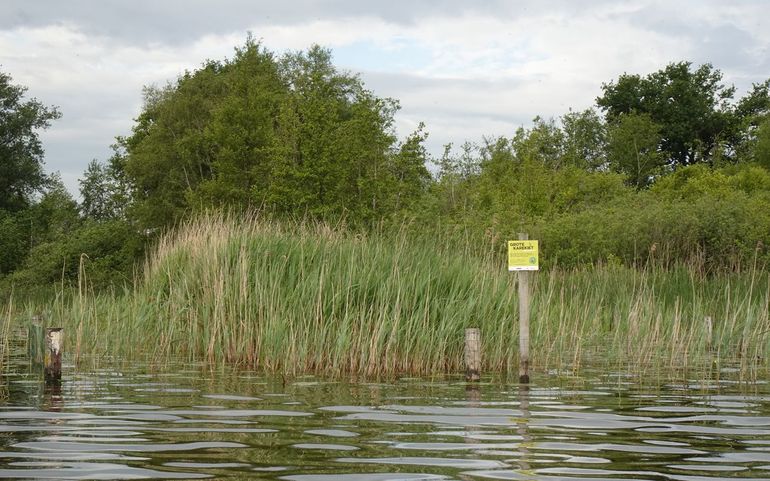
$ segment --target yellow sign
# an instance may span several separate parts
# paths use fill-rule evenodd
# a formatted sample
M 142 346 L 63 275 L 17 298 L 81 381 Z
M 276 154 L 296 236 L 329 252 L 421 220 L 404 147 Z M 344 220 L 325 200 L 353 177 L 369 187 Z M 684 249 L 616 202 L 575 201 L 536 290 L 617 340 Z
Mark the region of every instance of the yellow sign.
M 534 271 L 539 269 L 538 244 L 538 240 L 512 240 L 508 242 L 508 271 Z

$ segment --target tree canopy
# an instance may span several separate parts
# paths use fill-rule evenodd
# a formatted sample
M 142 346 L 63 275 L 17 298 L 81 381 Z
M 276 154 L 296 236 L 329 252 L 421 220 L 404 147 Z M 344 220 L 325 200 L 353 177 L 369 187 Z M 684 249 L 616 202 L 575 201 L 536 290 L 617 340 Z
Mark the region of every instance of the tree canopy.
M 144 89 L 144 106 L 128 136 L 117 139 L 112 157 L 103 162 L 92 160 L 81 179 L 79 203 L 71 196 L 56 176 L 43 173 L 43 149 L 37 134 L 59 116 L 57 109 L 23 97 L 27 89 L 12 84 L 8 75 L 0 74 L 0 288 L 14 282 L 30 285 L 77 278 L 86 262 L 89 278 L 105 284 L 131 279 L 133 266 L 154 232 L 202 210 L 223 208 L 232 211 L 256 209 L 278 217 L 296 217 L 345 223 L 357 232 L 398 225 L 394 232 L 408 233 L 404 226 L 417 225 L 414 235 L 461 234 L 464 249 L 499 249 L 502 240 L 524 229 L 542 240 L 547 256 L 564 267 L 603 261 L 643 264 L 664 253 L 666 262 L 686 261 L 721 268 L 770 259 L 770 80 L 755 84 L 740 100 L 713 66 L 679 62 L 647 75 L 625 74 L 606 84 L 594 107 L 553 118 L 536 117 L 530 127 L 520 127 L 510 135 L 446 145 L 442 157 L 432 160 L 426 150 L 427 128 L 422 124 L 401 139 L 393 128 L 399 102 L 370 92 L 359 76 L 334 67 L 330 51 L 317 46 L 277 56 L 249 38 L 228 60 L 209 61 L 164 86 Z
M 690 62 L 671 63 L 663 69 L 644 76 L 636 74 L 623 74 L 616 80 L 602 85 L 603 94 L 597 100 L 597 104 L 604 112 L 609 123 L 616 122 L 621 116 L 634 113 L 647 115 L 651 121 L 660 126 L 661 137 L 659 147 L 671 168 L 702 162 L 709 162 L 718 148 L 735 148 L 740 113 L 732 103 L 736 88 L 722 84 L 722 73 L 707 63 L 694 69 Z
M 233 59 L 206 62 L 199 70 L 182 75 L 173 85 L 145 90 L 145 105 L 130 137 L 121 140 L 122 158 L 117 162 L 133 190 L 134 214 L 147 229 L 167 225 L 185 212 L 222 205 L 262 207 L 278 214 L 307 215 L 318 218 L 346 218 L 352 222 L 371 222 L 401 208 L 422 189 L 429 175 L 425 166 L 424 135 L 416 134 L 399 145 L 393 129 L 393 116 L 399 107 L 395 100 L 378 97 L 364 87 L 359 77 L 334 68 L 329 51 L 316 46 L 305 52 L 290 53 L 279 59 L 250 39 L 243 47 L 236 49 Z
M 52 120 L 59 118 L 60 114 L 55 107 L 48 107 L 35 99 L 24 99 L 27 88 L 13 84 L 10 75 L 0 72 L 0 209 L 12 212 L 18 211 L 28 206 L 34 193 L 41 191 L 47 181 L 43 166 L 44 151 L 38 135 L 38 130 L 47 128 Z

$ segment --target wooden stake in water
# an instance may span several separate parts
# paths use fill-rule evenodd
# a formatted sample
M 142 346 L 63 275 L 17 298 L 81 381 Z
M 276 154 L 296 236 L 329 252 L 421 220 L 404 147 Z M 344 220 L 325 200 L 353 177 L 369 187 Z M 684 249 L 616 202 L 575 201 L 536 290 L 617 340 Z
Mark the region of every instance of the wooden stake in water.
M 31 323 L 28 327 L 28 335 L 27 339 L 28 355 L 31 362 L 38 365 L 43 362 L 43 357 L 42 353 L 44 330 L 43 332 L 42 317 L 37 315 L 32 317 Z
M 467 328 L 465 331 L 465 353 L 466 375 L 466 381 L 473 382 L 477 382 L 480 380 L 481 358 L 480 335 L 480 330 L 477 328 Z
M 711 316 L 705 316 L 704 321 L 706 328 L 706 347 L 708 351 L 712 351 L 713 335 L 713 321 Z
M 527 271 L 518 271 L 518 289 L 519 311 L 519 334 L 520 348 L 519 383 L 529 383 L 529 341 L 530 337 L 529 332 L 530 308 L 529 277 L 530 273 Z M 528 234 L 524 233 L 518 233 L 518 240 L 528 240 Z
M 61 379 L 61 360 L 62 350 L 63 328 L 45 328 L 45 350 L 44 375 L 46 383 L 58 383 Z

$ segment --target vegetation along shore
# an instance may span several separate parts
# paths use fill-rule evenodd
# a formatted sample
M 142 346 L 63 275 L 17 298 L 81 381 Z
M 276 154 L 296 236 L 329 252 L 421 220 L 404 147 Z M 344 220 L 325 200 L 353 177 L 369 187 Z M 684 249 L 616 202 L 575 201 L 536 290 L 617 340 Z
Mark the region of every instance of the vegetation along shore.
M 714 66 L 677 62 L 650 74 L 625 74 L 604 84 L 594 107 L 535 122 L 506 136 L 447 145 L 442 156 L 430 156 L 425 146 L 429 126 L 421 125 L 401 139 L 393 127 L 399 101 L 378 97 L 354 74 L 335 68 L 330 51 L 319 47 L 278 56 L 249 38 L 229 59 L 206 62 L 165 87 L 147 87 L 144 106 L 129 136 L 116 138 L 112 158 L 92 162 L 82 177 L 78 202 L 55 175 L 45 173 L 39 131 L 60 117 L 59 111 L 33 98 L 0 71 L 0 99 L 5 107 L 0 126 L 9 141 L 0 144 L 4 175 L 0 184 L 0 287 L 4 341 L 36 313 L 67 330 L 68 354 L 191 359 L 234 364 L 289 374 L 308 372 L 373 376 L 461 371 L 464 328 L 481 328 L 484 370 L 515 372 L 519 333 L 515 278 L 505 270 L 505 244 L 520 231 L 541 242 L 541 271 L 533 278 L 532 361 L 535 368 L 575 369 L 595 363 L 643 370 L 740 368 L 750 378 L 770 367 L 770 280 L 770 80 L 756 85 L 740 99 Z

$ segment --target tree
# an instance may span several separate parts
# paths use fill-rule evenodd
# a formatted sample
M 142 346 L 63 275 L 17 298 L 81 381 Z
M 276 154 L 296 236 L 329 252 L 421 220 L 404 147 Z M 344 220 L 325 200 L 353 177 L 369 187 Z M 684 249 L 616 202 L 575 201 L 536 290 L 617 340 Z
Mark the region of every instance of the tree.
M 759 125 L 756 131 L 756 138 L 753 150 L 755 160 L 762 166 L 769 170 L 770 170 L 770 117 L 768 117 Z
M 751 89 L 737 104 L 735 109 L 738 116 L 743 119 L 752 126 L 757 126 L 770 112 L 770 79 L 761 83 L 753 84 Z
M 28 229 L 25 224 L 19 217 L 4 210 L 0 209 L 0 276 L 10 273 L 23 263 L 29 248 L 29 241 Z
M 615 122 L 620 116 L 635 113 L 648 115 L 651 121 L 660 126 L 660 151 L 665 155 L 667 163 L 673 167 L 701 162 L 710 162 L 713 151 L 722 143 L 734 137 L 737 126 L 736 116 L 730 103 L 735 92 L 735 88 L 722 85 L 722 72 L 705 63 L 693 71 L 691 62 L 671 63 L 663 69 L 646 76 L 623 74 L 614 82 L 602 85 L 603 95 L 597 98 L 597 105 L 605 112 L 607 123 Z
M 423 135 L 418 133 L 399 146 L 393 127 L 393 117 L 399 106 L 393 99 L 380 98 L 365 88 L 358 76 L 336 69 L 328 50 L 315 46 L 304 52 L 289 53 L 278 60 L 250 38 L 232 59 L 207 63 L 198 71 L 186 73 L 173 85 L 145 90 L 145 106 L 129 137 L 119 141 L 121 150 L 113 164 L 130 185 L 133 204 L 130 214 L 145 228 L 163 227 L 172 223 L 187 212 L 221 206 L 240 208 L 253 206 L 283 215 L 307 215 L 317 218 L 347 218 L 350 222 L 370 223 L 405 206 L 425 181 L 416 163 L 424 162 Z
M 534 126 L 529 129 L 519 128 L 515 134 L 512 146 L 518 160 L 529 159 L 539 162 L 549 167 L 558 168 L 564 166 L 565 140 L 565 135 L 553 119 L 546 121 L 538 116 L 533 119 Z
M 602 120 L 594 109 L 587 109 L 580 112 L 571 111 L 561 117 L 564 133 L 565 163 L 590 171 L 596 171 L 605 167 L 606 161 L 605 155 L 606 127 Z
M 739 129 L 734 136 L 734 143 L 736 154 L 740 159 L 756 160 L 770 168 L 770 159 L 764 160 L 765 156 L 770 154 L 767 143 L 769 131 L 768 120 L 770 116 L 770 79 L 758 84 L 753 84 L 752 88 L 737 104 L 735 110 L 740 123 Z
M 62 182 L 57 172 L 50 176 L 46 190 L 38 201 L 27 209 L 26 214 L 30 221 L 32 229 L 30 233 L 31 246 L 64 238 L 78 227 L 79 220 L 77 204 Z
M 89 164 L 83 176 L 79 181 L 81 198 L 80 211 L 82 216 L 98 222 L 112 220 L 123 219 L 125 215 L 125 209 L 129 202 L 129 197 L 125 184 L 120 177 L 118 160 L 120 154 L 116 154 L 110 159 L 110 163 L 105 165 L 94 159 Z
M 48 177 L 45 191 L 38 200 L 28 207 L 17 212 L 8 212 L 0 209 L 0 274 L 9 274 L 23 265 L 40 261 L 37 257 L 30 257 L 29 253 L 41 244 L 65 241 L 79 226 L 80 220 L 78 216 L 77 204 L 59 178 L 58 173 Z
M 426 190 L 431 179 L 430 174 L 426 166 L 427 154 L 424 144 L 428 134 L 424 131 L 425 125 L 420 123 L 416 131 L 411 134 L 407 138 L 390 157 L 390 174 L 394 181 L 394 191 L 391 197 L 394 203 L 393 210 L 398 212 L 403 206 L 415 203 Z
M 391 99 L 377 97 L 363 86 L 360 78 L 334 68 L 329 50 L 314 46 L 306 52 L 288 54 L 280 60 L 281 75 L 287 86 L 287 92 L 280 105 L 270 174 L 272 183 L 265 189 L 267 205 L 276 212 L 308 214 L 317 218 L 337 218 L 343 215 L 350 221 L 369 223 L 390 212 L 394 207 L 394 172 L 389 166 L 396 138 L 393 132 L 393 117 L 399 105 Z
M 38 130 L 47 128 L 51 121 L 60 117 L 59 111 L 54 107 L 47 107 L 34 98 L 25 100 L 26 88 L 12 84 L 11 76 L 0 71 L 0 209 L 12 212 L 18 211 L 28 206 L 34 194 L 41 191 L 46 183 L 46 177 L 42 167 L 44 152 L 38 136 Z
M 131 136 L 118 140 L 124 156 L 120 163 L 132 188 L 132 194 L 135 200 L 132 206 L 132 215 L 146 228 L 154 228 L 171 224 L 186 210 L 190 208 L 191 194 L 198 189 L 202 181 L 211 179 L 216 145 L 208 139 L 207 128 L 210 122 L 214 100 L 222 95 L 216 72 L 221 69 L 221 65 L 210 63 L 194 75 L 188 73 L 179 78 L 176 86 L 167 86 L 163 88 L 146 88 L 144 92 L 144 107 L 134 126 Z
M 632 112 L 617 117 L 608 129 L 607 154 L 610 170 L 627 175 L 627 183 L 639 189 L 646 187 L 654 180 L 655 176 L 660 174 L 665 160 L 658 148 L 661 141 L 660 128 L 649 115 Z

